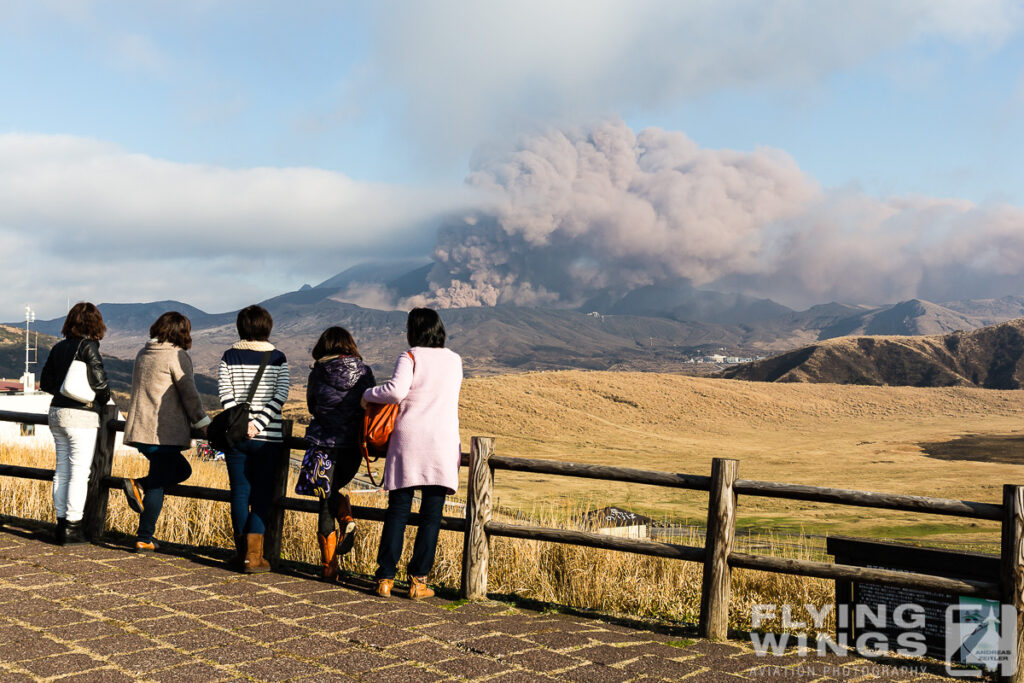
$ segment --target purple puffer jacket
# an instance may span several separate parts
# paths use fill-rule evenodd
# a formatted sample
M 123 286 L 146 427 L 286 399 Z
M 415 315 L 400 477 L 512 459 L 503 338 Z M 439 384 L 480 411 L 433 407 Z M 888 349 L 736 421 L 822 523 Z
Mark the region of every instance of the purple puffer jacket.
M 317 361 L 310 373 L 307 386 L 307 407 L 312 419 L 306 431 L 306 439 L 311 444 L 329 448 L 358 446 L 364 413 L 360 403 L 364 391 L 375 385 L 373 371 L 355 356 L 330 356 Z

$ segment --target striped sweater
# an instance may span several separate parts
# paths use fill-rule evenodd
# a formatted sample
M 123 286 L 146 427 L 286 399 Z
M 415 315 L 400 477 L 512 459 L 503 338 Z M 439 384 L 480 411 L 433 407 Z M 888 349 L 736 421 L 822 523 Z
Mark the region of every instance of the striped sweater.
M 262 431 L 253 439 L 265 441 L 278 441 L 282 440 L 281 412 L 289 392 L 289 371 L 285 355 L 268 342 L 250 341 L 243 340 L 236 343 L 223 354 L 219 367 L 218 382 L 220 402 L 225 409 L 246 401 L 251 384 L 256 375 L 265 352 L 272 351 L 269 361 L 250 404 L 250 422 L 256 423 Z

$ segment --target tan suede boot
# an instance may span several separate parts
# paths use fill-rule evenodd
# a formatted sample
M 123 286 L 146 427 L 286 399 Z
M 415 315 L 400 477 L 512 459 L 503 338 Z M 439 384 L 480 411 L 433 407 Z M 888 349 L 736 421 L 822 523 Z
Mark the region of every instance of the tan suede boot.
M 333 580 L 338 576 L 338 571 L 335 554 L 337 548 L 338 536 L 337 532 L 333 532 L 327 536 L 317 535 L 319 545 L 321 554 L 321 578 L 328 581 Z
M 249 574 L 269 572 L 271 568 L 269 562 L 263 557 L 263 548 L 264 534 L 246 534 L 246 546 L 247 548 L 244 562 L 243 573 Z
M 413 600 L 423 599 L 432 597 L 435 595 L 434 591 L 427 586 L 426 581 L 427 577 L 410 577 L 410 587 L 408 597 Z
M 394 582 L 394 579 L 378 579 L 377 584 L 376 595 L 383 597 L 390 597 Z

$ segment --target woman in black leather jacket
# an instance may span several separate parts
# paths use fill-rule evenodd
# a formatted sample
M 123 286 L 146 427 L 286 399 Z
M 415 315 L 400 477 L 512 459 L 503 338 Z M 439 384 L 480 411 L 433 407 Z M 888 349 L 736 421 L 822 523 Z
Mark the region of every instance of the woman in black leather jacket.
M 56 463 L 53 484 L 53 497 L 57 523 L 56 541 L 60 544 L 81 543 L 86 542 L 81 526 L 91 465 L 99 426 L 99 410 L 110 400 L 110 393 L 99 350 L 99 340 L 103 338 L 106 328 L 99 310 L 92 303 L 80 302 L 69 311 L 62 329 L 63 339 L 52 348 L 42 371 L 40 385 L 43 390 L 53 395 L 48 416 L 48 424 L 55 443 Z M 96 392 L 93 402 L 84 403 L 63 395 L 61 387 L 72 363 L 76 359 L 84 361 L 87 367 L 87 375 L 90 387 Z

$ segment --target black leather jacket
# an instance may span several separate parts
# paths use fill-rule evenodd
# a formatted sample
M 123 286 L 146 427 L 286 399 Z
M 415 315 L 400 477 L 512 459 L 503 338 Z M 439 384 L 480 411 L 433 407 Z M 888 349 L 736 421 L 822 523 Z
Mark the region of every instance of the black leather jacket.
M 71 337 L 60 341 L 52 347 L 41 374 L 40 389 L 53 395 L 51 407 L 99 410 L 108 402 L 110 395 L 107 378 L 99 351 L 99 343 L 93 340 Z M 96 393 L 94 402 L 86 404 L 62 395 L 60 389 L 65 377 L 77 353 L 78 358 L 86 363 L 90 385 Z

